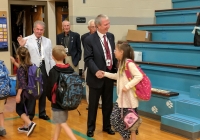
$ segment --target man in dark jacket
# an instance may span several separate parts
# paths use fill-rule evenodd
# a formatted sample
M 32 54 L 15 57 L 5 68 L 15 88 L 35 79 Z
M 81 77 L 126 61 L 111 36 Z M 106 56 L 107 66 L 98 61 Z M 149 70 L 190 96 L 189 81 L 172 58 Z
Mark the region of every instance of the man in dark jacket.
M 94 19 L 90 19 L 92 20 L 89 20 L 88 25 L 89 32 L 86 33 L 81 36 L 81 41 L 84 49 L 84 42 L 85 38 L 91 34 L 95 33 L 96 31 L 96 27 L 94 21 Z
M 110 23 L 109 18 L 105 15 L 98 15 L 95 20 L 95 24 L 97 28 L 97 32 L 94 33 L 87 37 L 84 42 L 85 47 L 84 50 L 84 59 L 85 63 L 88 68 L 87 73 L 87 79 L 86 81 L 89 87 L 89 106 L 88 110 L 87 129 L 87 136 L 89 137 L 93 137 L 96 126 L 96 121 L 98 104 L 100 96 L 102 97 L 102 103 L 103 125 L 103 131 L 106 132 L 111 135 L 114 135 L 115 133 L 111 128 L 110 120 L 110 116 L 112 111 L 113 105 L 113 85 L 114 81 L 112 79 L 104 78 L 103 77 L 102 70 L 107 72 L 116 73 L 117 60 L 115 58 L 114 53 L 115 45 L 114 36 L 113 34 L 108 32 L 109 26 L 110 28 Z
M 59 45 L 63 45 L 65 48 L 66 53 L 68 57 L 66 58 L 65 62 L 69 63 L 72 68 L 78 73 L 79 71 L 79 65 L 78 67 L 79 62 L 81 59 L 82 53 L 81 46 L 80 35 L 78 33 L 70 31 L 70 22 L 66 20 L 65 19 L 62 23 L 62 28 L 64 32 L 60 34 L 57 35 L 56 40 L 56 44 Z
M 92 34 L 96 32 L 96 27 L 94 22 L 96 21 L 94 19 L 90 19 L 92 20 L 89 20 L 88 24 L 88 28 L 90 32 L 86 33 L 85 34 L 81 36 L 81 41 L 84 49 L 84 42 L 85 38 Z M 89 88 L 87 84 L 86 85 L 86 100 L 89 105 Z M 87 77 L 87 69 L 84 64 L 85 76 L 85 82 L 87 78 L 86 75 Z M 99 107 L 101 110 L 102 106 L 102 102 L 100 97 L 99 102 Z M 88 106 L 86 109 L 88 110 Z

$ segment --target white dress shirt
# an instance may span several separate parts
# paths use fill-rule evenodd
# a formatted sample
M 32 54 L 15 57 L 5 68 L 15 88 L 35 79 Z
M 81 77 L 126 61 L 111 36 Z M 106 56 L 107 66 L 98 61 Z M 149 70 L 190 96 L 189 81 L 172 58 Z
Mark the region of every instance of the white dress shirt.
M 103 38 L 104 34 L 102 34 L 97 30 L 97 34 L 98 34 L 104 52 L 105 60 L 107 60 L 106 56 L 108 56 L 106 55 L 106 51 L 104 46 L 104 37 Z M 106 40 L 108 42 L 108 47 L 109 47 L 110 55 L 111 56 L 111 60 L 113 65 L 113 58 L 112 58 L 112 49 L 111 49 L 111 46 L 109 41 L 108 39 L 107 36 L 106 36 Z M 105 35 L 107 35 L 105 34 Z

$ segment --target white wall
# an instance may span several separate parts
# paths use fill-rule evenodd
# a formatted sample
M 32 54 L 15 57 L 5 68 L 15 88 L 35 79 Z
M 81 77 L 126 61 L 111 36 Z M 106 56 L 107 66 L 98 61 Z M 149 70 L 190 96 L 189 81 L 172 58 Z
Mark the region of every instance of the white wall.
M 105 14 L 109 16 L 111 22 L 111 26 L 109 31 L 115 35 L 115 41 L 121 40 L 125 40 L 126 35 L 128 29 L 136 29 L 136 24 L 153 24 L 155 15 L 154 14 L 154 10 L 165 9 L 171 9 L 171 0 L 84 0 L 87 2 L 83 4 L 83 0 L 69 0 L 69 9 L 70 21 L 72 25 L 72 31 L 78 32 L 81 35 L 88 32 L 87 27 L 87 23 L 82 24 L 76 23 L 76 17 L 86 17 L 87 22 L 92 18 L 95 18 L 99 14 Z M 47 1 L 48 15 L 48 26 L 49 38 L 51 39 L 53 47 L 56 43 L 56 36 L 55 5 L 55 1 L 67 1 L 65 0 L 25 0 L 28 1 Z M 11 70 L 11 65 L 9 57 L 10 57 L 10 43 L 9 45 L 9 51 L 5 52 L 0 52 L 0 59 L 4 61 L 9 70 Z M 8 0 L 1 0 L 0 9 L 2 11 L 7 11 L 9 19 Z M 81 59 L 80 66 L 82 69 L 84 63 Z M 9 31 L 10 30 L 8 27 L 8 40 L 10 40 L 10 36 Z M 7 20 L 8 24 L 9 27 L 9 20 Z
M 88 32 L 86 24 L 81 24 L 76 23 L 76 17 L 86 17 L 86 23 L 92 18 L 94 18 L 99 14 L 105 14 L 110 17 L 111 25 L 109 32 L 112 32 L 115 36 L 115 43 L 119 40 L 125 40 L 128 29 L 136 29 L 138 24 L 154 24 L 155 18 L 155 10 L 166 9 L 170 9 L 172 6 L 171 0 L 86 0 L 86 4 L 85 2 L 84 4 L 82 0 L 69 0 L 69 7 L 70 21 L 72 24 L 72 31 L 78 32 L 81 35 L 87 32 Z M 79 66 L 83 68 L 83 66 L 84 62 L 82 60 Z

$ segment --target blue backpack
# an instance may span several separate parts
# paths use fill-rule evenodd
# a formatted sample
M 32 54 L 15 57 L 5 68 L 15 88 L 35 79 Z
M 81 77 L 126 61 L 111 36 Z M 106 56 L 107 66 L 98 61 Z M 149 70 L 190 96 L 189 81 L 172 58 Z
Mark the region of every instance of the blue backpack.
M 10 86 L 9 75 L 8 77 L 9 72 L 5 65 L 4 66 L 4 62 L 0 60 L 0 100 L 5 99 L 8 97 L 9 97 L 10 93 Z
M 28 83 L 26 88 L 27 92 L 25 95 L 26 98 L 30 99 L 32 98 L 39 99 L 41 95 L 43 92 L 43 86 L 42 86 L 43 84 L 42 73 L 40 69 L 40 68 L 33 64 L 34 65 L 29 66 L 28 71 Z
M 79 105 L 81 101 L 83 94 L 83 87 L 84 85 L 80 76 L 75 72 L 71 74 L 61 73 L 60 74 L 56 91 L 56 101 L 63 109 L 68 110 L 72 110 L 76 109 Z

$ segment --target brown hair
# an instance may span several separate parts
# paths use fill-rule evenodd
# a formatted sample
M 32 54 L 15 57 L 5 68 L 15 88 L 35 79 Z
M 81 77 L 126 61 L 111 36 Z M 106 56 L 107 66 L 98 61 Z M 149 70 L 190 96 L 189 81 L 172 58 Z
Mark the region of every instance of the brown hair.
M 120 62 L 120 66 L 122 66 L 122 71 L 124 71 L 125 67 L 124 68 L 126 59 L 132 59 L 134 62 L 134 51 L 132 47 L 127 43 L 123 43 L 121 44 L 117 44 L 116 46 L 118 49 L 123 51 L 123 55 L 121 61 Z
M 19 58 L 20 62 L 20 65 L 24 67 L 24 68 L 30 65 L 32 65 L 31 61 L 30 54 L 27 48 L 23 47 L 19 47 L 17 50 L 17 54 Z
M 58 61 L 60 61 L 64 60 L 66 56 L 66 52 L 64 47 L 61 45 L 57 45 L 53 48 L 52 53 L 53 57 Z
M 30 54 L 27 48 L 23 47 L 19 47 L 17 50 L 17 54 L 18 58 L 20 61 L 20 66 L 23 67 L 24 71 L 25 69 L 26 78 L 26 82 L 28 82 L 28 77 L 27 79 L 28 75 L 28 67 L 33 64 L 31 62 Z M 18 83 L 17 86 L 18 88 Z

